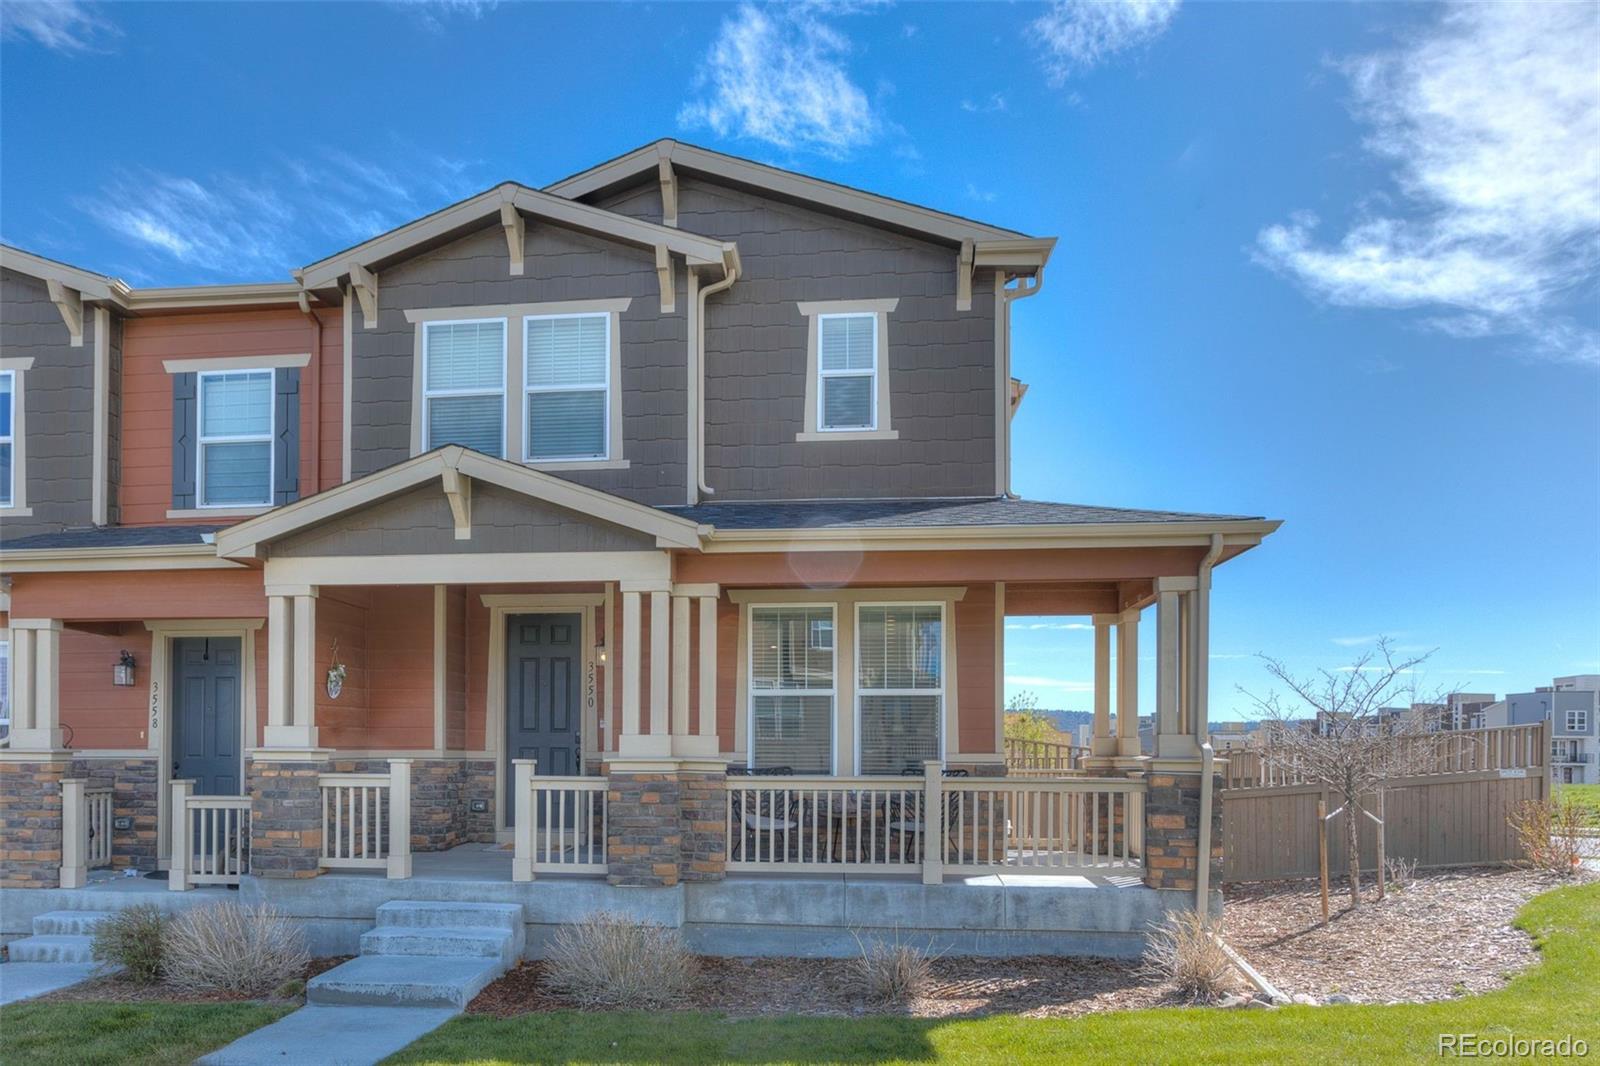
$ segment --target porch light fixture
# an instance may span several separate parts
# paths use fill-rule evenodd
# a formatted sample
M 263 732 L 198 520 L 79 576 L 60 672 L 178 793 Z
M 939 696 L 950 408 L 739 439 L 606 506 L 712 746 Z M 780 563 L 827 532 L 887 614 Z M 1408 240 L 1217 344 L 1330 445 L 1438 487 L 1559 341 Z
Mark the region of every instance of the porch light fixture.
M 120 653 L 119 661 L 113 667 L 113 686 L 130 687 L 134 685 L 136 661 L 130 652 L 124 649 Z
M 606 664 L 607 660 L 607 652 L 604 631 L 596 633 L 596 641 L 594 647 L 594 654 L 598 663 L 602 665 Z

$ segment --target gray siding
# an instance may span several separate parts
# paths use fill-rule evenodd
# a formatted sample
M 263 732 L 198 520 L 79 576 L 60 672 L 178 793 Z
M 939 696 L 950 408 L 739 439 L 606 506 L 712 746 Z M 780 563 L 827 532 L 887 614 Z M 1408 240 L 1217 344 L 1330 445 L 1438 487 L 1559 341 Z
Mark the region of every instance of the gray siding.
M 972 311 L 955 311 L 955 249 L 695 178 L 680 179 L 679 220 L 684 230 L 738 242 L 745 274 L 731 290 L 710 298 L 707 316 L 707 480 L 719 500 L 951 496 L 994 495 L 994 299 L 992 279 L 975 278 Z M 801 301 L 897 298 L 900 305 L 889 317 L 888 362 L 894 441 L 796 442 L 804 424 L 808 324 L 795 305 Z M 660 196 L 652 181 L 608 198 L 598 206 L 652 221 L 660 221 Z
M 67 329 L 42 280 L 8 270 L 0 272 L 0 353 L 6 358 L 34 358 L 34 365 L 23 376 L 26 442 L 26 502 L 32 517 L 10 517 L 0 512 L 0 537 L 9 540 L 68 527 L 90 525 L 92 515 L 94 314 L 86 308 L 82 347 L 72 347 Z
M 123 320 L 113 314 L 110 318 L 109 369 L 107 415 L 108 420 L 107 491 L 107 522 L 111 525 L 120 524 L 120 475 L 122 423 L 123 339 Z
M 570 230 L 532 221 L 528 222 L 524 277 L 508 276 L 504 231 L 496 224 L 381 272 L 379 279 L 379 327 L 366 330 L 358 308 L 353 307 L 352 474 L 359 478 L 410 456 L 414 327 L 404 316 L 405 309 L 632 297 L 632 305 L 620 317 L 622 378 L 623 452 L 631 466 L 622 470 L 562 471 L 556 476 L 647 504 L 682 504 L 685 499 L 687 334 L 683 271 L 679 264 L 676 313 L 662 315 L 652 253 Z
M 375 556 L 443 553 L 611 551 L 653 550 L 655 538 L 643 533 L 591 519 L 482 481 L 474 483 L 472 507 L 473 534 L 470 540 L 455 539 L 453 514 L 439 483 L 424 485 L 272 544 L 274 557 L 339 556 Z

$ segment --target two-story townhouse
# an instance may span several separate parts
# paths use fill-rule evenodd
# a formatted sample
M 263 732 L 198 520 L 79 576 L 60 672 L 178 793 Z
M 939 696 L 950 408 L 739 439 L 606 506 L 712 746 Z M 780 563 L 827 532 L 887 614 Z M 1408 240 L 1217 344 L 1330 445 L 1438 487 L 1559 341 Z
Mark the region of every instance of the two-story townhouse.
M 1494 725 L 1521 725 L 1548 722 L 1551 748 L 1550 763 L 1552 780 L 1558 783 L 1585 784 L 1600 781 L 1596 766 L 1600 758 L 1600 678 L 1595 675 L 1577 675 L 1554 679 L 1552 686 L 1540 687 L 1531 692 L 1509 694 L 1489 710 L 1489 722 Z
M 264 284 L 146 289 L 7 247 L 0 349 L 0 530 L 12 729 L 2 760 L 0 884 L 55 884 L 63 779 L 113 789 L 112 862 L 146 870 L 171 863 L 185 795 L 246 797 L 250 873 L 307 878 L 330 866 L 327 780 L 408 759 L 410 838 L 417 852 L 516 839 L 518 810 L 551 823 L 537 781 L 606 777 L 603 871 L 618 885 L 707 880 L 754 859 L 742 834 L 749 823 L 867 824 L 866 808 L 738 807 L 727 775 L 896 777 L 934 762 L 957 774 L 1003 776 L 1004 632 L 1009 615 L 1086 615 L 1094 620 L 1096 687 L 1090 774 L 1152 782 L 1135 833 L 1147 885 L 1194 888 L 1212 572 L 1277 528 L 1260 517 L 1129 510 L 1017 499 L 1011 492 L 1010 424 L 1025 389 L 1011 374 L 1013 305 L 1040 292 L 1056 242 L 675 142 L 662 140 L 540 190 L 509 182 Z M 1153 758 L 1139 754 L 1138 619 L 1153 606 L 1158 670 Z M 56 810 L 25 825 L 5 811 Z

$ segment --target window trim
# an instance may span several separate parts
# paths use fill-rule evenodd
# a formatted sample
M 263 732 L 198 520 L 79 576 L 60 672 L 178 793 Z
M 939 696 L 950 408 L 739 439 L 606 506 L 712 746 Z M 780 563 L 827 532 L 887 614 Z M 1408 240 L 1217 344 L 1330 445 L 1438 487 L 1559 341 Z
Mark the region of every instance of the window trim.
M 947 759 L 948 706 L 950 641 L 949 630 L 950 606 L 946 600 L 859 600 L 853 604 L 854 651 L 852 665 L 855 675 L 852 679 L 854 710 L 855 764 L 858 773 L 863 773 L 862 700 L 864 696 L 938 696 L 938 758 L 942 765 Z M 861 643 L 862 635 L 861 612 L 863 608 L 902 608 L 936 607 L 940 610 L 939 685 L 937 690 L 928 688 L 896 689 L 866 688 L 861 681 Z
M 253 508 L 270 508 L 273 504 L 276 483 L 277 387 L 277 373 L 273 367 L 242 367 L 197 371 L 195 389 L 195 510 L 208 513 Z M 204 431 L 204 382 L 208 378 L 265 373 L 270 381 L 268 412 L 270 428 L 264 437 L 260 434 L 207 437 Z M 205 501 L 204 469 L 206 444 L 259 443 L 264 439 L 268 446 L 268 476 L 264 501 L 233 501 L 213 504 Z
M 526 465 L 544 467 L 554 464 L 588 464 L 608 462 L 611 458 L 613 413 L 612 402 L 614 369 L 612 355 L 617 325 L 615 313 L 600 311 L 569 311 L 549 314 L 529 314 L 522 316 L 521 391 L 522 416 L 520 420 L 521 460 Z M 535 393 L 584 392 L 598 391 L 596 387 L 576 388 L 569 386 L 536 386 L 528 383 L 528 330 L 532 322 L 599 317 L 605 322 L 606 348 L 604 383 L 599 388 L 604 393 L 603 414 L 603 451 L 600 455 L 536 458 L 531 453 L 531 435 L 527 412 L 530 397 Z
M 832 683 L 829 689 L 757 689 L 755 685 L 753 629 L 756 611 L 766 609 L 801 609 L 827 608 L 836 633 L 840 603 L 822 600 L 772 601 L 751 602 L 743 605 L 745 624 L 744 688 L 745 692 L 746 743 L 745 766 L 754 770 L 756 740 L 755 729 L 756 697 L 786 693 L 801 693 L 811 696 L 829 696 L 829 776 L 838 776 L 839 757 L 838 744 L 838 716 L 841 686 L 837 640 L 833 649 Z M 805 642 L 809 645 L 809 626 Z
M 510 343 L 509 319 L 503 315 L 468 318 L 440 319 L 423 322 L 418 333 L 421 358 L 417 368 L 421 401 L 420 439 L 422 452 L 433 450 L 426 445 L 430 438 L 431 409 L 429 400 L 441 397 L 473 397 L 499 395 L 502 408 L 502 451 L 496 458 L 504 459 L 507 455 L 505 435 L 508 419 L 507 407 L 508 387 L 507 361 Z M 435 327 L 462 325 L 480 325 L 489 322 L 499 322 L 502 327 L 502 356 L 500 366 L 500 381 L 498 389 L 471 388 L 431 389 L 428 384 L 428 332 Z
M 11 378 L 11 434 L 12 454 L 10 503 L 0 504 L 0 514 L 12 519 L 32 516 L 33 511 L 27 504 L 26 450 L 26 421 L 25 386 L 26 372 L 33 368 L 34 357 L 11 357 L 0 359 L 0 374 Z
M 887 299 L 847 300 L 797 303 L 800 314 L 806 318 L 808 331 L 805 401 L 802 430 L 795 438 L 797 442 L 892 440 L 899 439 L 898 431 L 892 428 L 889 352 L 889 316 L 898 306 L 898 298 Z M 853 428 L 827 429 L 822 427 L 821 384 L 824 374 L 820 366 L 820 342 L 821 322 L 824 318 L 856 316 L 874 314 L 873 419 L 871 429 Z M 832 371 L 827 376 L 861 376 L 861 371 Z

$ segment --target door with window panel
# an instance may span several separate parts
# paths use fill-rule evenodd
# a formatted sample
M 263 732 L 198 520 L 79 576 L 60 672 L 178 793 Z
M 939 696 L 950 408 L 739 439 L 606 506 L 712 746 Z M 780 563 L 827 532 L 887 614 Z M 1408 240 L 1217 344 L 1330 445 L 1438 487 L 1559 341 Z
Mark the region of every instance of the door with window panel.
M 829 774 L 833 772 L 833 727 L 835 700 L 834 613 L 830 605 L 781 605 L 750 608 L 750 765 L 757 769 L 787 767 L 800 774 Z
M 944 674 L 944 608 L 938 604 L 904 605 L 864 605 L 859 605 L 856 624 L 857 646 L 857 697 L 859 764 L 861 773 L 869 775 L 897 775 L 912 771 L 920 772 L 924 761 L 943 758 Z

